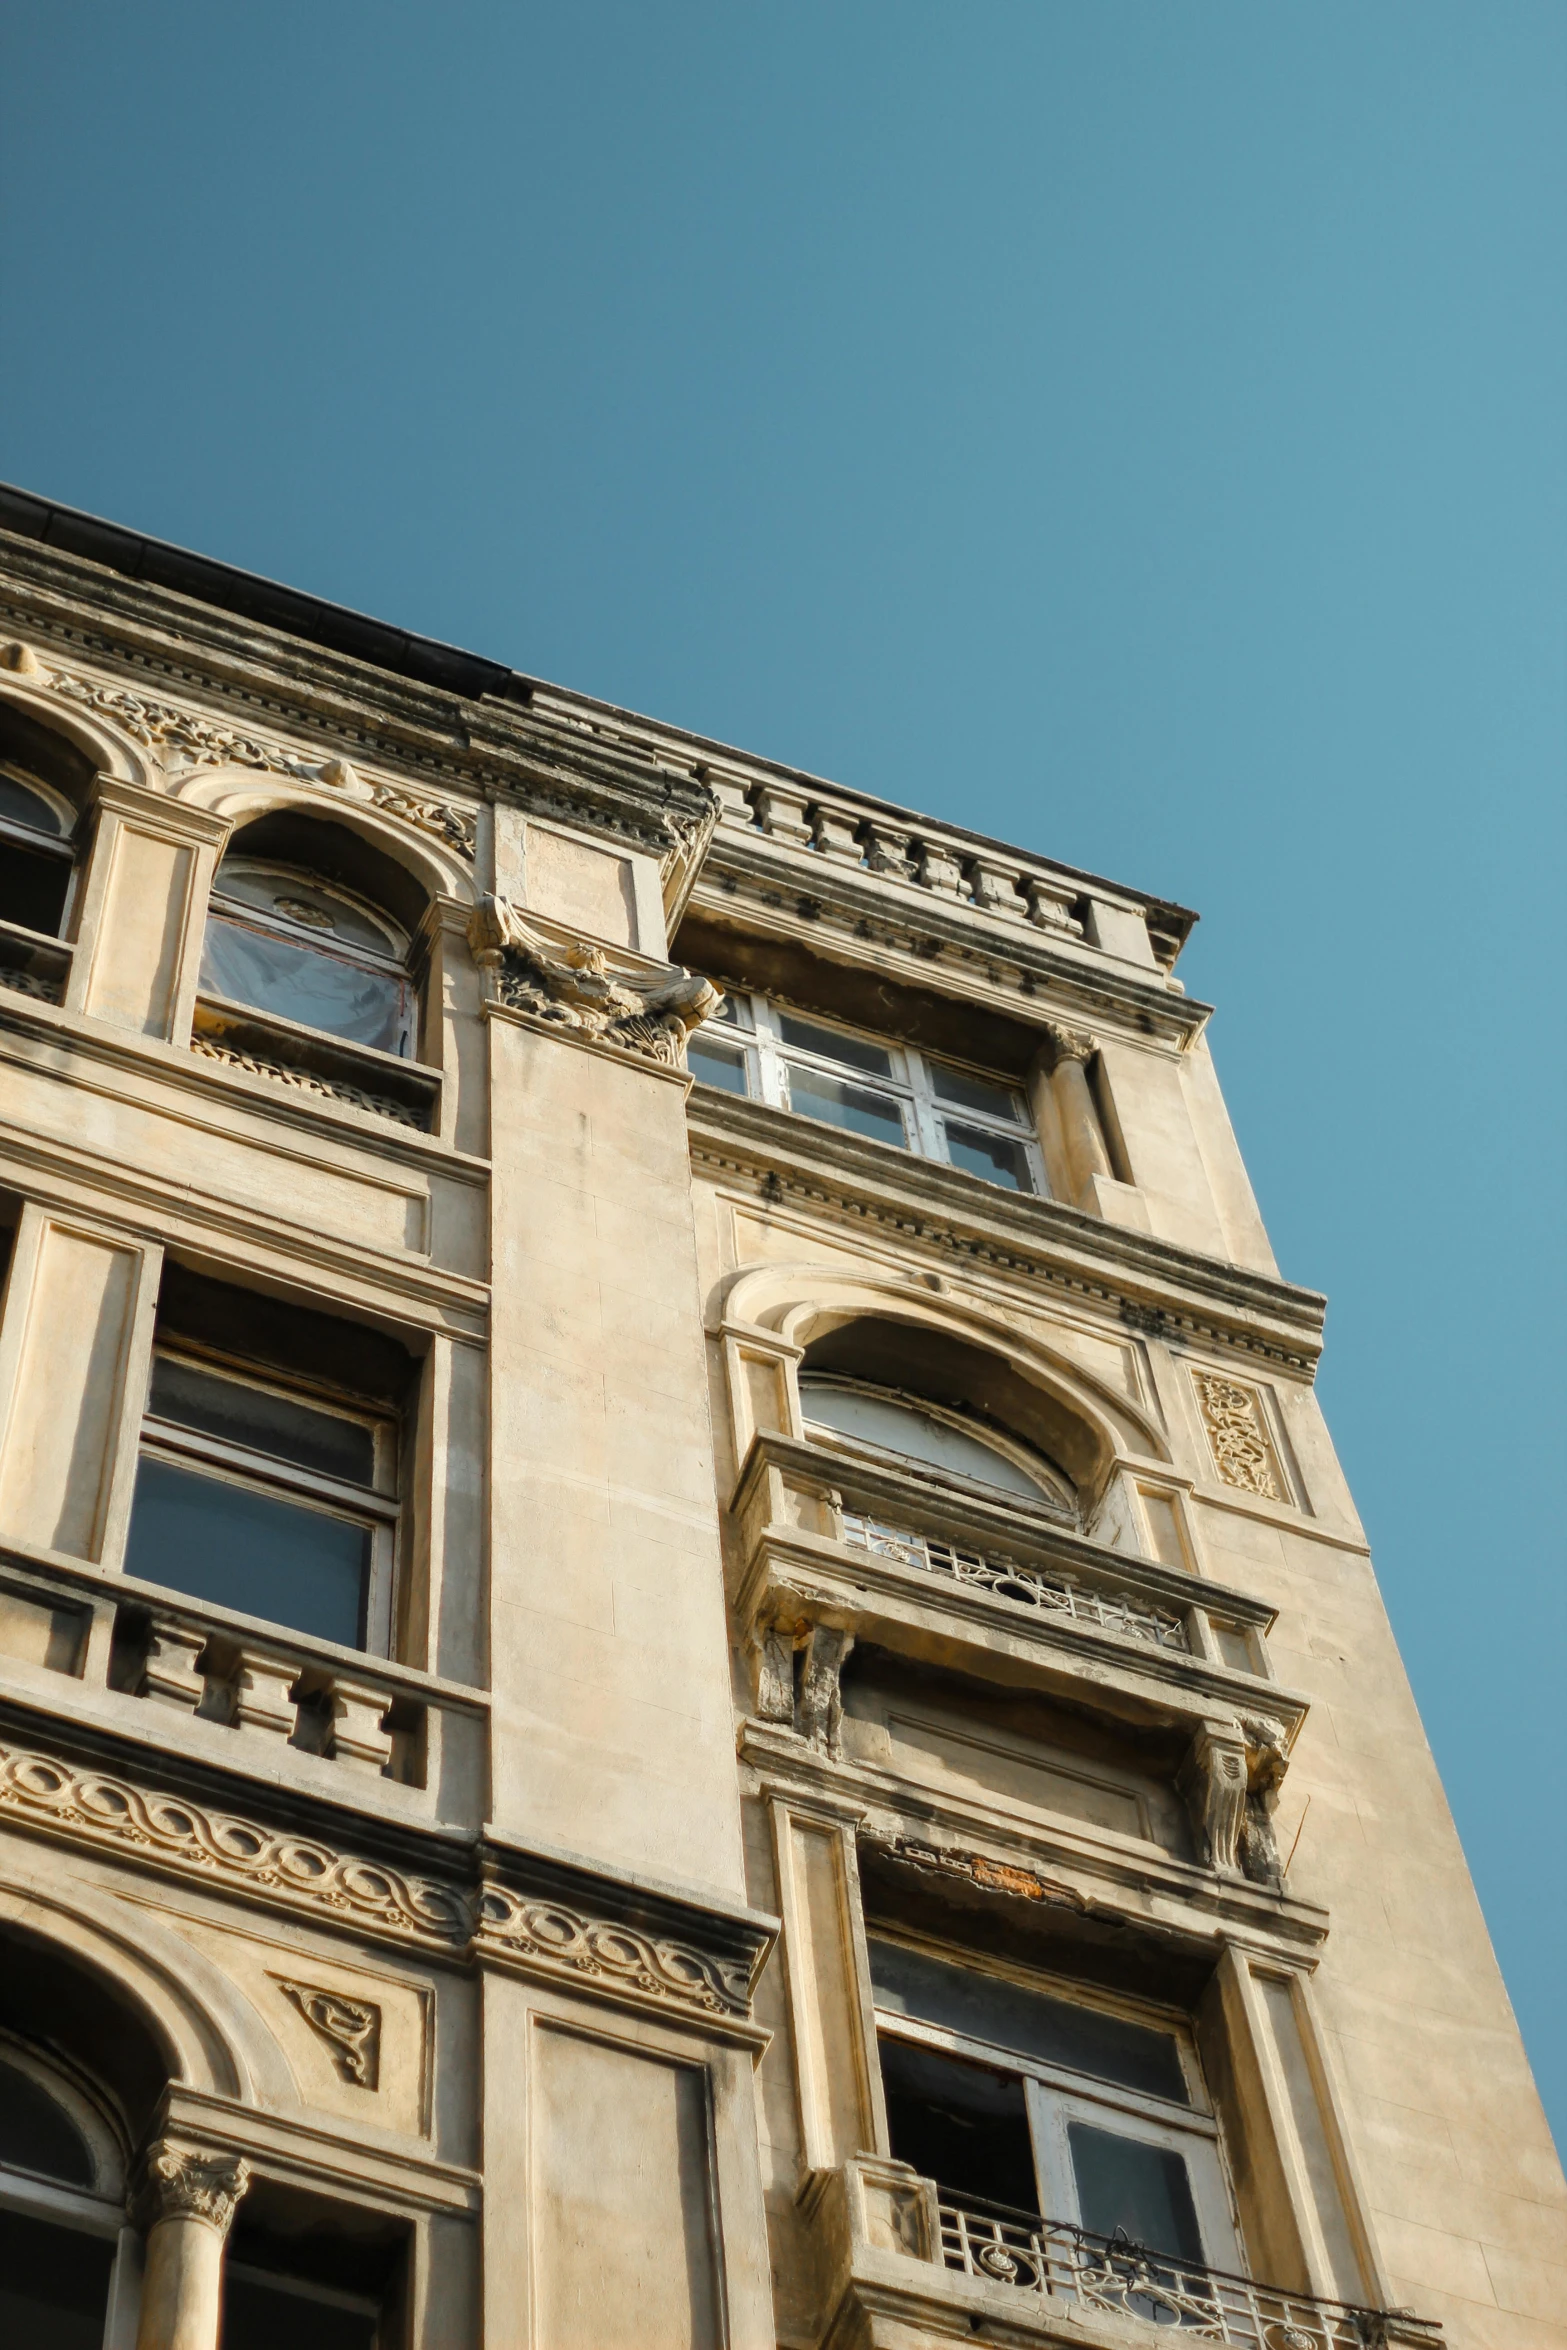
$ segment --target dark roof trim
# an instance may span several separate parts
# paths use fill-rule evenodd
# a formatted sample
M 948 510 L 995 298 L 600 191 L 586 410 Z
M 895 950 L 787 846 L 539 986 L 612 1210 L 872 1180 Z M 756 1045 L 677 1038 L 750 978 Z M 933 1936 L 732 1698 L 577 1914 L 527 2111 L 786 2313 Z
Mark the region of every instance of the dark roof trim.
M 394 627 L 357 612 L 5 484 L 0 484 L 0 529 L 41 542 L 123 574 L 469 700 L 492 696 L 524 705 L 531 699 L 532 682 L 504 665 Z

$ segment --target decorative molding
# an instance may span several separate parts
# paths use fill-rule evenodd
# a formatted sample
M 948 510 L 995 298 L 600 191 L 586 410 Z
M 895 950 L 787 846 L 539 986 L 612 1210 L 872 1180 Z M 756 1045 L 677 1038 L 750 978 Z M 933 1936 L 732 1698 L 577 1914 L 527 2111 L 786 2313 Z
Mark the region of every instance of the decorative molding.
M 144 2161 L 135 2202 L 137 2220 L 145 2230 L 174 2218 L 199 2220 L 226 2239 L 238 2206 L 251 2181 L 251 2167 L 244 2159 L 203 2149 L 182 2148 L 165 2139 L 154 2142 Z
M 504 898 L 485 898 L 474 911 L 467 935 L 495 1000 L 596 1041 L 608 1042 L 672 1068 L 684 1067 L 687 1035 L 717 1010 L 723 996 L 707 979 L 672 964 L 641 971 L 624 964 L 614 968 L 602 946 L 581 940 L 559 951 Z
M 225 1890 L 255 1893 L 403 1938 L 461 1950 L 470 1935 L 470 1904 L 461 1889 L 337 1851 L 324 1843 L 138 1786 L 126 1779 L 39 1753 L 0 1747 L 0 1817 L 199 1877 Z
M 918 1162 L 921 1189 L 951 1199 L 946 1217 L 900 1199 L 891 1189 L 905 1170 L 872 1161 L 884 1148 L 819 1126 L 809 1128 L 810 1166 L 790 1165 L 786 1154 L 805 1147 L 804 1125 L 776 1107 L 725 1094 L 692 1099 L 690 1148 L 693 1165 L 711 1180 L 747 1183 L 771 1207 L 795 1206 L 815 1218 L 826 1212 L 860 1228 L 882 1228 L 901 1249 L 916 1240 L 966 1262 L 1129 1317 L 1128 1308 L 1144 1318 L 1137 1323 L 1165 1339 L 1235 1349 L 1311 1382 L 1320 1350 L 1320 1300 L 1313 1293 L 1247 1298 L 1264 1288 L 1264 1281 L 1084 1213 L 1060 1203 L 996 1193 L 982 1208 L 993 1229 L 1026 1226 L 1017 1247 L 965 1220 L 974 1213 L 969 1180 L 932 1161 Z M 1153 1307 L 1121 1287 L 1110 1264 L 1099 1278 L 1034 1253 L 1054 1240 L 1069 1250 L 1130 1259 L 1148 1279 L 1221 1284 L 1234 1293 L 1239 1314 L 1285 1313 L 1299 1322 L 1301 1304 L 1313 1313 L 1309 1350 L 1183 1305 Z
M 881 1851 L 887 1858 L 920 1871 L 960 1878 L 983 1891 L 1032 1903 L 1071 1910 L 1079 1914 L 1105 1913 L 1105 1906 L 1092 1900 L 1070 1884 L 972 1850 L 949 1849 L 894 1833 L 887 1835 L 865 1826 L 859 1831 L 860 1841 Z
M 0 965 L 0 986 L 57 1007 L 63 1000 L 64 979 L 47 978 L 12 967 Z
M 1268 1500 L 1285 1503 L 1291 1500 L 1270 1438 L 1259 1392 L 1222 1375 L 1193 1369 L 1192 1376 L 1220 1482 Z
M 604 1990 L 639 1995 L 669 2009 L 704 2012 L 738 2020 L 749 2019 L 751 1986 L 747 1969 L 627 1923 L 594 1918 L 557 1900 L 532 1898 L 490 1882 L 478 1900 L 475 1945 L 482 1955 L 506 1956 L 546 1974 L 574 1982 L 588 1980 Z
M 363 781 L 346 759 L 336 758 L 314 764 L 277 745 L 124 688 L 106 685 L 59 669 L 49 679 L 56 692 L 107 717 L 164 761 L 174 758 L 188 765 L 235 765 L 273 773 L 356 797 L 364 794 L 379 810 L 433 836 L 471 861 L 475 853 L 476 813 L 397 785 Z
M 307 1069 L 255 1056 L 197 1034 L 191 1038 L 190 1051 L 227 1067 L 325 1099 L 342 1102 L 376 1116 L 387 1118 L 420 1133 L 427 1132 L 426 1118 L 415 1108 L 342 1081 L 330 1080 Z M 0 971 L 0 984 L 6 976 Z
M 355 2000 L 327 1988 L 274 1976 L 281 1992 L 315 2034 L 325 2043 L 342 2080 L 373 2092 L 378 2088 L 382 2013 L 378 2004 Z

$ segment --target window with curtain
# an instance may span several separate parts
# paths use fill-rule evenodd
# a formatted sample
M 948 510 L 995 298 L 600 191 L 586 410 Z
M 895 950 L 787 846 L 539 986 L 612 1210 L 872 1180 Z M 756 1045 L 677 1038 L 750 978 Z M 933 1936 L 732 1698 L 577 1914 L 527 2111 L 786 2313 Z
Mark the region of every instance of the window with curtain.
M 230 853 L 222 860 L 215 879 L 205 936 L 200 982 L 202 993 L 403 1058 L 414 1055 L 418 1004 L 407 970 L 409 942 L 404 932 L 378 909 L 339 886 L 303 870 Z

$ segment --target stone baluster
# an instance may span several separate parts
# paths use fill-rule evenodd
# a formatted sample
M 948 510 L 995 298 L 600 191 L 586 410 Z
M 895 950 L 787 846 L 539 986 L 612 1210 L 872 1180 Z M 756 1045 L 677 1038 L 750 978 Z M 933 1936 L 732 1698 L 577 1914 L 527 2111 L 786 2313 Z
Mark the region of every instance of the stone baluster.
M 921 886 L 943 895 L 955 898 L 961 894 L 963 876 L 961 864 L 951 849 L 943 843 L 927 840 L 919 843 L 916 878 Z
M 146 2232 L 146 2256 L 136 2350 L 217 2350 L 221 2327 L 224 2248 L 237 2206 L 249 2185 L 250 2169 L 243 2159 L 197 2149 L 184 2149 L 161 2139 L 150 2150 L 144 2163 L 137 2215 Z
M 1072 913 L 1074 899 L 1069 886 L 1048 882 L 1041 876 L 1025 875 L 1021 884 L 1027 903 L 1027 920 L 1036 927 L 1069 936 L 1082 937 L 1083 925 Z
M 809 847 L 812 842 L 812 827 L 809 820 L 807 795 L 795 788 L 771 782 L 760 785 L 754 795 L 757 817 L 763 831 L 770 837 L 788 844 Z
M 207 1644 L 207 1635 L 170 1618 L 155 1617 L 144 1663 L 139 1694 L 152 1701 L 189 1714 L 195 1712 L 204 1698 L 206 1683 L 197 1663 Z
M 911 877 L 909 836 L 904 832 L 884 823 L 879 818 L 865 821 L 860 828 L 865 864 L 869 871 L 886 878 L 907 882 Z
M 812 811 L 814 823 L 814 844 L 818 851 L 831 860 L 855 867 L 860 866 L 862 855 L 858 823 L 851 811 L 818 802 Z
M 745 783 L 738 777 L 708 766 L 704 778 L 720 802 L 722 823 L 750 828 L 754 826 L 755 819 Z
M 393 1752 L 393 1735 L 381 1725 L 390 1705 L 386 1693 L 362 1683 L 334 1679 L 331 1692 L 331 1755 L 349 1768 L 371 1775 L 382 1776 Z
M 1015 866 L 980 856 L 971 861 L 969 872 L 970 895 L 974 904 L 983 911 L 1003 916 L 1024 917 L 1029 911 L 1019 890 Z
M 274 1651 L 245 1647 L 232 1680 L 231 1722 L 243 1731 L 290 1739 L 296 1725 L 296 1707 L 290 1693 L 300 1671 L 297 1661 Z

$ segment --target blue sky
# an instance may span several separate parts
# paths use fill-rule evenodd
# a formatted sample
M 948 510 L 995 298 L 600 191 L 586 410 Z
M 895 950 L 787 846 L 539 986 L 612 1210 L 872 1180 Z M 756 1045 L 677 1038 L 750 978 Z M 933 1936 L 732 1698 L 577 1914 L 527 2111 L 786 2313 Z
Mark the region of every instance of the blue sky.
M 0 102 L 0 475 L 584 689 L 1186 900 L 1205 914 L 1182 973 L 1218 1009 L 1212 1041 L 1282 1266 L 1332 1298 L 1322 1390 L 1558 2136 L 1567 2120 L 1561 1738 L 1562 919 L 1567 353 L 1567 13 L 1535 2 L 1027 0 L 512 6 L 53 4 L 10 21 Z

